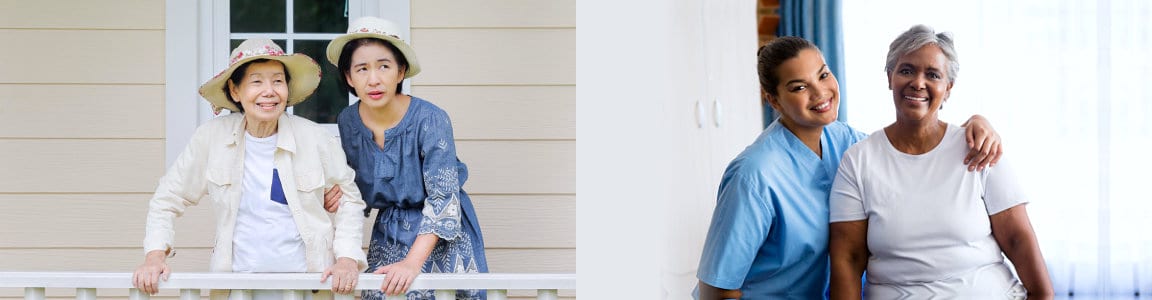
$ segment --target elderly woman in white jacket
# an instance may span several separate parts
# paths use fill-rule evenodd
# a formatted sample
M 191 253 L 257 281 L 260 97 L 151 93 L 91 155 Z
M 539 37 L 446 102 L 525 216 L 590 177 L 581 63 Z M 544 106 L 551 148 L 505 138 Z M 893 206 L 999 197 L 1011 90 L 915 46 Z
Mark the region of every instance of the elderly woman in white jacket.
M 166 280 L 171 271 L 164 259 L 173 255 L 174 221 L 189 207 L 206 200 L 212 204 L 217 223 L 210 270 L 214 272 L 323 272 L 321 282 L 332 276 L 332 292 L 344 294 L 352 293 L 359 274 L 368 268 L 362 246 L 364 202 L 354 181 L 354 171 L 348 167 L 338 139 L 314 122 L 284 113 L 287 107 L 300 103 L 314 91 L 320 81 L 320 69 L 315 61 L 303 54 L 286 55 L 271 39 L 252 39 L 244 42 L 232 52 L 230 66 L 201 87 L 199 93 L 219 111 L 226 108 L 234 113 L 212 119 L 198 128 L 187 147 L 162 178 L 149 206 L 144 244 L 146 259 L 133 275 L 134 286 L 149 294 L 156 294 L 159 279 Z M 323 192 L 337 185 L 343 192 L 337 213 L 331 214 L 324 207 Z M 227 297 L 227 291 L 212 291 L 212 298 Z M 326 299 L 332 295 L 323 291 L 308 296 Z

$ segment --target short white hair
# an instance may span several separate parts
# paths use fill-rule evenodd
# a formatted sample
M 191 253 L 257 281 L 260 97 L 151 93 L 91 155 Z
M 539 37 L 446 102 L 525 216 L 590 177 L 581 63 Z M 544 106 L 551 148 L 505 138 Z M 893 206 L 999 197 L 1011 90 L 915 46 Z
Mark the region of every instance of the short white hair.
M 931 27 L 921 24 L 912 27 L 897 37 L 890 45 L 885 66 L 885 70 L 886 74 L 890 74 L 894 71 L 897 62 L 899 58 L 930 44 L 934 44 L 940 47 L 947 61 L 946 63 L 948 82 L 952 83 L 957 79 L 959 68 L 958 56 L 955 49 L 952 34 L 948 32 L 943 32 L 937 33 Z

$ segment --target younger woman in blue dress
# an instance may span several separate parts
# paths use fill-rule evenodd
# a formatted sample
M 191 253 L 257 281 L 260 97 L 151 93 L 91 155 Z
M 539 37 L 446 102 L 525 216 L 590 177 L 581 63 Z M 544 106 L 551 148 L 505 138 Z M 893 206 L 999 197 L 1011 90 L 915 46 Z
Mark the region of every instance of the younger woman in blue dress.
M 479 222 L 469 197 L 462 188 L 468 176 L 467 167 L 457 158 L 451 123 L 445 111 L 426 100 L 401 93 L 402 81 L 420 73 L 420 65 L 411 47 L 399 38 L 397 27 L 387 20 L 371 17 L 364 17 L 354 21 L 346 34 L 339 36 L 327 46 L 327 59 L 339 69 L 346 88 L 361 99 L 342 111 L 337 120 L 343 147 L 350 165 L 356 172 L 356 180 L 369 209 L 377 209 L 368 255 L 369 272 L 388 275 L 380 290 L 365 291 L 362 299 L 381 299 L 383 295 L 407 294 L 407 299 L 434 299 L 432 290 L 408 290 L 414 278 L 422 272 L 443 273 L 469 273 L 488 272 Z M 456 299 L 485 299 L 481 290 L 462 290 L 457 292 Z

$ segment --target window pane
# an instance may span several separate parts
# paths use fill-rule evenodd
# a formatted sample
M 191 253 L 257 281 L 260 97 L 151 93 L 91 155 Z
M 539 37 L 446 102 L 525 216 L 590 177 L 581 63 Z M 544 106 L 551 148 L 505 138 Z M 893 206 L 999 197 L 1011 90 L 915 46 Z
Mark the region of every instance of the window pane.
M 232 50 L 239 46 L 244 40 L 240 39 L 234 39 L 230 40 L 229 54 L 230 54 Z M 279 46 L 284 50 L 287 51 L 286 42 L 286 40 L 273 40 L 273 42 Z
M 302 103 L 295 106 L 294 114 L 319 123 L 336 123 L 336 117 L 348 104 L 348 98 L 347 93 L 341 90 L 337 68 L 327 61 L 324 54 L 329 41 L 294 41 L 296 53 L 303 53 L 313 58 L 322 66 L 322 78 L 320 84 L 315 93 Z
M 231 32 L 236 33 L 281 33 L 286 32 L 286 16 L 285 2 L 282 0 L 265 1 L 249 0 L 230 0 L 230 16 Z
M 1152 52 L 1152 30 L 1129 30 L 1135 26 L 1143 26 L 1152 16 L 1152 2 L 1134 0 L 1130 1 L 1111 1 L 1109 50 L 1110 64 L 1106 70 L 1108 80 L 1105 86 L 1108 90 L 1109 114 L 1107 121 L 1110 132 L 1109 184 L 1110 218 L 1110 259 L 1112 290 L 1116 296 L 1122 293 L 1145 295 L 1152 292 L 1152 286 L 1148 279 L 1152 272 L 1152 238 L 1144 230 L 1152 227 L 1152 209 L 1147 190 L 1147 168 L 1152 165 L 1152 158 L 1147 153 L 1152 144 L 1152 100 L 1152 92 L 1142 87 L 1152 79 L 1152 61 L 1147 54 Z M 1096 77 L 1085 77 L 1086 80 L 1097 80 Z
M 303 33 L 344 33 L 348 25 L 348 19 L 345 13 L 346 5 L 346 1 L 297 0 L 294 0 L 294 32 Z

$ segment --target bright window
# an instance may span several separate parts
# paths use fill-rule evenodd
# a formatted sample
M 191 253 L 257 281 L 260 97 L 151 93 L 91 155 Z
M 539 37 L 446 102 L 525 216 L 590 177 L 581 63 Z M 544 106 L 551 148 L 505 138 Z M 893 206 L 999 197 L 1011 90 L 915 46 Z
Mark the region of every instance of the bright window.
M 1081 1 L 1019 0 L 940 1 L 936 0 L 846 0 L 843 6 L 846 72 L 845 88 L 852 95 L 847 104 L 850 125 L 870 134 L 895 120 L 894 108 L 883 68 L 889 44 L 898 34 L 919 23 L 954 34 L 961 68 L 951 95 L 940 115 L 944 121 L 959 124 L 973 114 L 985 115 L 1005 139 L 1007 157 L 1019 170 L 1019 178 L 1029 191 L 1032 202 L 1028 208 L 1058 294 L 1094 294 L 1127 295 L 1152 293 L 1152 233 L 1152 198 L 1146 193 L 1148 168 L 1152 166 L 1152 102 L 1152 93 L 1145 88 L 1152 79 L 1152 33 L 1146 22 L 1152 19 L 1152 2 L 1139 0 Z

